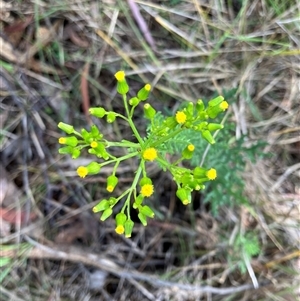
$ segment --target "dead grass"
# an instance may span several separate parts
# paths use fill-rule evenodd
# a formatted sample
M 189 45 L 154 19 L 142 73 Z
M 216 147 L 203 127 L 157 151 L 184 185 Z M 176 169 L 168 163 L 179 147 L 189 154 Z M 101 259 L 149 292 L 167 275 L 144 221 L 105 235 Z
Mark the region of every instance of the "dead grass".
M 249 1 L 195 1 L 135 1 L 148 27 L 148 34 L 136 20 L 137 13 L 124 0 L 86 1 L 0 1 L 0 26 L 3 33 L 0 37 L 1 159 L 0 181 L 1 285 L 0 300 L 208 300 L 299 300 L 299 282 L 300 138 L 300 106 L 299 20 L 300 6 L 294 1 L 261 0 Z M 249 162 L 244 173 L 246 183 L 245 194 L 252 205 L 229 208 L 222 208 L 218 217 L 213 217 L 207 205 L 200 203 L 196 211 L 180 207 L 176 201 L 172 181 L 154 166 L 152 173 L 158 184 L 157 195 L 153 202 L 157 209 L 156 218 L 147 228 L 137 226 L 132 241 L 115 235 L 113 220 L 102 223 L 90 210 L 105 192 L 102 186 L 111 169 L 103 169 L 99 175 L 83 181 L 76 178 L 75 167 L 90 160 L 88 156 L 74 161 L 57 153 L 58 122 L 63 121 L 79 128 L 92 122 L 86 114 L 89 106 L 100 105 L 117 110 L 123 110 L 117 101 L 113 73 L 122 68 L 126 69 L 132 89 L 137 90 L 143 82 L 150 82 L 154 88 L 151 101 L 158 110 L 174 111 L 182 101 L 208 98 L 225 90 L 236 89 L 230 117 L 236 124 L 236 138 L 246 135 L 249 146 L 260 140 L 267 143 L 263 151 L 270 155 L 254 163 Z M 233 242 L 237 235 L 249 230 L 256 234 L 261 244 L 261 253 L 246 265 L 248 271 L 240 274 Z M 96 121 L 109 139 L 130 139 L 130 134 L 122 123 L 109 127 L 101 121 Z M 125 187 L 132 181 L 134 169 L 134 161 L 131 166 L 122 166 L 120 181 Z M 143 127 L 146 122 L 141 118 L 135 121 Z

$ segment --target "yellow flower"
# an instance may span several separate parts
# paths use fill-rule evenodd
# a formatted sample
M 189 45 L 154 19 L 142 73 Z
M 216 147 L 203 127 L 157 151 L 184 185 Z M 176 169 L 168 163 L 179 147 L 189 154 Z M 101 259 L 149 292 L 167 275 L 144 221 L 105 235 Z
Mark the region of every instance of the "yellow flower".
M 206 175 L 209 180 L 215 180 L 217 176 L 217 173 L 215 169 L 212 168 L 206 172 Z
M 222 101 L 219 106 L 221 110 L 222 109 L 224 112 L 227 108 L 228 110 L 229 105 L 226 101 Z
M 82 166 L 80 166 L 79 168 L 78 166 L 77 173 L 81 178 L 85 178 L 88 173 L 88 169 L 86 167 Z
M 145 197 L 149 197 L 153 194 L 154 190 L 154 189 L 153 185 L 149 184 L 146 184 L 142 186 L 141 189 L 141 195 Z
M 177 122 L 177 123 L 181 124 L 185 123 L 187 117 L 185 113 L 182 111 L 178 111 L 176 114 L 175 118 Z
M 146 149 L 143 153 L 143 155 L 142 155 L 145 160 L 152 161 L 156 159 L 157 157 L 157 152 L 155 148 L 150 148 Z
M 93 148 L 97 148 L 98 144 L 96 141 L 92 141 L 94 142 L 91 142 L 90 146 Z
M 145 88 L 146 91 L 150 91 L 151 89 L 151 85 L 150 84 L 146 84 L 144 88 Z
M 62 144 L 66 144 L 66 138 L 64 137 L 60 137 L 59 139 L 59 143 Z
M 107 189 L 108 192 L 112 192 L 114 190 L 114 186 L 112 185 L 108 185 L 106 189 Z
M 118 234 L 122 235 L 123 234 L 125 230 L 123 225 L 119 225 L 115 228 L 115 232 Z
M 119 72 L 115 73 L 115 77 L 119 82 L 124 81 L 125 77 L 125 72 L 123 71 L 117 71 Z
M 195 150 L 195 146 L 193 144 L 189 144 L 188 147 L 187 147 L 190 152 L 193 152 Z

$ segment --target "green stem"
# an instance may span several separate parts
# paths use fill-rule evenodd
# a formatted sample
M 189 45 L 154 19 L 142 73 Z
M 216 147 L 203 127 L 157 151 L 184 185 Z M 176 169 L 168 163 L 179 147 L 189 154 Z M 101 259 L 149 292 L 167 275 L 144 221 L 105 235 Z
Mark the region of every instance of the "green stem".
M 123 206 L 122 211 L 123 213 L 125 209 L 127 206 L 127 215 L 130 220 L 130 199 L 133 192 L 135 190 L 142 171 L 143 169 L 141 164 L 140 164 L 137 171 L 133 182 L 129 190 L 129 192 L 126 200 Z
M 140 153 L 138 152 L 135 152 L 128 154 L 119 158 L 107 161 L 104 162 L 100 164 L 101 166 L 102 167 L 110 164 L 115 162 L 119 162 L 129 159 L 129 158 L 137 156 Z
M 140 145 L 144 144 L 143 143 L 143 141 L 133 122 L 131 117 L 130 114 L 128 106 L 127 99 L 126 95 L 123 95 L 123 99 L 124 105 L 128 118 L 127 120 L 132 130 Z
M 116 142 L 105 141 L 107 147 L 115 146 L 116 147 L 134 148 L 139 148 L 140 146 L 140 144 L 131 142 L 130 141 Z
M 152 147 L 156 147 L 161 144 L 177 135 L 184 129 L 180 128 L 178 129 L 167 136 L 163 137 L 154 143 L 153 142 Z

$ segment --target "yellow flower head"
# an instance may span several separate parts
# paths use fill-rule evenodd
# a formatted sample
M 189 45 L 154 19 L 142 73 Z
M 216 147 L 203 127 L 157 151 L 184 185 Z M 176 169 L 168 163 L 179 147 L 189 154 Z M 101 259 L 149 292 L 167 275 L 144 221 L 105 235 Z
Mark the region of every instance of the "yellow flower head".
M 145 88 L 146 91 L 150 91 L 151 89 L 151 85 L 150 84 L 146 84 L 144 88 Z
M 221 110 L 222 109 L 224 112 L 227 108 L 228 110 L 229 105 L 226 101 L 222 101 L 219 106 Z
M 61 144 L 65 144 L 66 142 L 66 138 L 64 137 L 60 137 L 59 140 L 60 145 Z
M 119 82 L 124 81 L 125 77 L 125 72 L 123 71 L 117 71 L 119 72 L 115 73 L 115 77 Z
M 175 118 L 177 122 L 177 123 L 181 124 L 185 123 L 187 117 L 185 113 L 182 111 L 178 111 L 176 114 Z
M 187 147 L 190 152 L 193 152 L 195 150 L 195 146 L 193 144 L 189 144 L 188 147 Z
M 154 188 L 153 185 L 149 184 L 146 184 L 141 187 L 141 192 L 140 192 L 142 196 L 146 197 L 150 197 L 153 193 L 154 192 Z
M 115 228 L 115 232 L 118 234 L 122 235 L 123 234 L 125 230 L 123 225 L 119 225 Z
M 90 146 L 93 148 L 97 148 L 98 144 L 96 141 L 92 141 L 94 142 L 91 142 Z
M 107 191 L 111 193 L 112 191 L 113 193 L 114 187 L 113 185 L 108 185 L 106 189 L 107 189 Z
M 215 169 L 212 168 L 206 172 L 206 175 L 209 180 L 215 180 L 217 176 L 217 173 Z
M 152 161 L 156 159 L 157 157 L 157 152 L 155 148 L 149 148 L 144 151 L 142 157 L 143 155 L 143 159 L 150 161 Z
M 85 178 L 88 173 L 88 169 L 86 167 L 82 166 L 81 166 L 77 168 L 77 173 L 81 178 Z
M 187 199 L 185 199 L 182 201 L 183 205 L 187 205 L 191 202 Z

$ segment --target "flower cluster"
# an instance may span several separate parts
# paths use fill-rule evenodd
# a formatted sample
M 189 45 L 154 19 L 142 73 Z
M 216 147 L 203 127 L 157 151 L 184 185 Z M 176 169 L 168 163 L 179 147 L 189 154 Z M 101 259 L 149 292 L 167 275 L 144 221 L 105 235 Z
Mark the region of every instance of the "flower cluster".
M 117 92 L 122 96 L 126 114 L 122 115 L 113 111 L 107 111 L 102 107 L 94 107 L 89 109 L 89 113 L 96 118 L 106 118 L 107 123 L 114 123 L 119 117 L 128 123 L 136 139 L 136 143 L 124 140 L 116 142 L 106 140 L 96 125 L 92 125 L 89 131 L 84 129 L 77 133 L 72 125 L 61 122 L 57 126 L 69 136 L 60 137 L 58 141 L 62 146 L 59 150 L 59 154 L 69 154 L 75 159 L 81 155 L 83 149 L 87 149 L 88 153 L 97 157 L 101 162 L 93 161 L 87 165 L 77 167 L 77 173 L 79 177 L 84 178 L 89 175 L 98 174 L 103 166 L 110 164 L 114 165 L 112 174 L 107 177 L 106 189 L 107 193 L 114 193 L 119 181 L 117 174 L 118 167 L 121 162 L 137 156 L 140 163 L 135 173 L 135 177 L 130 187 L 116 197 L 103 198 L 93 209 L 93 213 L 102 212 L 100 220 L 104 221 L 114 213 L 114 207 L 123 200 L 121 211 L 115 215 L 116 226 L 115 231 L 119 234 L 123 234 L 127 237 L 131 237 L 134 225 L 130 213 L 132 208 L 137 210 L 139 220 L 146 227 L 147 219 L 154 217 L 154 211 L 145 203 L 145 199 L 151 197 L 155 191 L 151 178 L 147 175 L 147 166 L 152 162 L 157 162 L 159 166 L 171 173 L 177 185 L 176 195 L 184 205 L 191 203 L 191 195 L 194 190 L 204 189 L 204 183 L 213 180 L 218 176 L 214 168 L 195 167 L 194 169 L 187 168 L 180 162 L 192 159 L 196 146 L 187 141 L 185 147 L 182 151 L 179 158 L 175 162 L 171 162 L 165 151 L 166 144 L 184 131 L 191 130 L 200 134 L 210 145 L 215 143 L 212 133 L 223 128 L 221 124 L 209 122 L 228 108 L 228 104 L 222 96 L 210 100 L 206 107 L 203 101 L 199 100 L 195 103 L 190 102 L 173 116 L 165 118 L 160 124 L 155 123 L 156 110 L 148 103 L 143 104 L 144 117 L 151 122 L 150 131 L 146 138 L 141 136 L 133 121 L 135 107 L 147 100 L 152 87 L 148 83 L 138 91 L 134 97 L 128 98 L 129 87 L 124 71 L 118 71 L 115 75 L 117 82 Z M 117 157 L 107 151 L 110 146 L 127 148 L 127 154 Z

